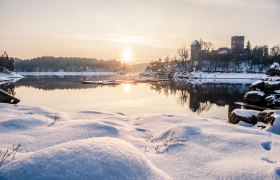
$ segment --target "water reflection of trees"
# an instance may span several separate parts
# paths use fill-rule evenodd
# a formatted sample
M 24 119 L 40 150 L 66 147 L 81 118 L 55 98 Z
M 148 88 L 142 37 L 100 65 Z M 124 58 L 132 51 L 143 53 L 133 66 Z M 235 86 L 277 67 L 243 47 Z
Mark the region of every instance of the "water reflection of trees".
M 218 106 L 224 106 L 228 105 L 229 107 L 228 111 L 230 112 L 236 107 L 235 102 L 238 101 L 242 101 L 244 93 L 249 90 L 249 84 L 225 84 L 211 83 L 199 84 L 172 82 L 170 83 L 151 83 L 150 86 L 151 89 L 159 92 L 159 93 L 163 92 L 167 96 L 172 95 L 178 97 L 177 102 L 183 105 L 183 106 L 188 105 L 191 110 L 199 114 L 204 111 L 209 111 L 215 103 Z
M 83 89 L 100 87 L 100 85 L 87 84 L 83 84 L 82 81 L 95 80 L 113 79 L 109 75 L 108 77 L 94 76 L 61 76 L 63 77 L 57 76 L 28 76 L 28 77 L 21 79 L 20 80 L 16 82 L 16 86 L 18 87 L 22 86 L 45 90 L 66 89 Z M 114 85 L 110 85 L 109 87 L 114 87 Z

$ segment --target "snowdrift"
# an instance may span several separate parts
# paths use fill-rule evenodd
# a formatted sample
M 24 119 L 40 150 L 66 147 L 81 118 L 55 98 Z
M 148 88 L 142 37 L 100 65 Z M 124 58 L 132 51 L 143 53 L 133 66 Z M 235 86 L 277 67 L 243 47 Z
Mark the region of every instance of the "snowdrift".
M 112 138 L 92 138 L 89 139 L 74 141 L 54 146 L 34 153 L 34 154 L 13 162 L 1 169 L 0 179 L 81 179 L 128 179 L 126 180 L 135 179 L 168 179 L 168 176 L 163 172 L 150 163 L 148 159 L 138 150 L 130 144 L 118 139 Z
M 21 146 L 13 161 L 9 160 L 5 161 L 4 166 L 0 167 L 0 179 L 166 179 L 170 178 L 175 179 L 269 179 L 280 179 L 280 146 L 279 131 L 280 123 L 279 112 L 275 112 L 276 120 L 273 126 L 262 130 L 256 126 L 248 126 L 240 124 L 229 124 L 226 120 L 171 114 L 144 114 L 128 116 L 118 113 L 110 113 L 90 111 L 86 111 L 68 114 L 38 107 L 4 104 L 0 104 L 0 148 L 2 152 L 11 148 L 13 144 L 20 143 Z M 247 116 L 241 110 L 239 114 Z M 254 114 L 253 110 L 250 114 Z

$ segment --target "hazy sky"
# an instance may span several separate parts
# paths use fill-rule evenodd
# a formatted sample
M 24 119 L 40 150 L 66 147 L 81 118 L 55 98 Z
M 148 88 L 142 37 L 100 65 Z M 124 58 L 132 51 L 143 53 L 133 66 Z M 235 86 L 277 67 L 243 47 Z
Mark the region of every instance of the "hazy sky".
M 230 46 L 230 36 L 235 35 L 246 35 L 246 40 L 250 40 L 253 45 L 257 44 L 261 45 L 266 44 L 270 46 L 280 44 L 280 0 L 0 0 L 0 51 L 6 50 L 12 56 L 22 58 L 29 58 L 46 55 L 61 56 L 70 56 L 93 57 L 107 59 L 111 58 L 120 59 L 131 56 L 138 62 L 164 57 L 168 54 L 174 56 L 179 46 L 190 45 L 193 40 L 201 38 L 212 41 L 216 48 L 224 46 Z

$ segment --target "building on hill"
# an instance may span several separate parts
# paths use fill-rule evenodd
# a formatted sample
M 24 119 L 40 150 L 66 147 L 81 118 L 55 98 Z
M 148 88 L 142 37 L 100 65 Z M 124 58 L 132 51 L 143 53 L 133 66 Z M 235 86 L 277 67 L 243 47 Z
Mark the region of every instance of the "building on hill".
M 232 36 L 231 39 L 231 46 L 232 54 L 236 55 L 238 54 L 242 54 L 244 51 L 244 43 L 245 37 L 243 36 Z
M 211 52 L 207 51 L 206 50 L 202 48 L 202 44 L 199 41 L 195 40 L 191 45 L 191 61 L 195 62 L 193 63 L 198 63 L 198 61 L 203 60 L 209 60 L 209 58 L 212 58 L 216 56 L 217 55 L 225 56 L 228 55 L 232 55 L 235 57 L 246 54 L 246 49 L 245 51 L 244 46 L 245 36 L 232 36 L 231 39 L 231 48 L 226 47 L 222 47 L 216 50 L 212 50 Z

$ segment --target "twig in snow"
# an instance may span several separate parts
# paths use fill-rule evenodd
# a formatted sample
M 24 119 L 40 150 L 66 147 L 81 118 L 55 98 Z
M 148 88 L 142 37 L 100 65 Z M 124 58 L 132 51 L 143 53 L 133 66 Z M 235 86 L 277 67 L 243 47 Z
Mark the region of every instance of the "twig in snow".
M 0 153 L 0 167 L 2 166 L 6 159 L 10 157 L 11 155 L 12 157 L 12 161 L 13 161 L 16 154 L 18 150 L 21 146 L 21 144 L 17 144 L 16 146 L 14 143 L 12 150 L 10 151 L 11 150 L 6 150 L 4 154 L 3 155 L 2 157 L 1 154 L 1 150 Z

